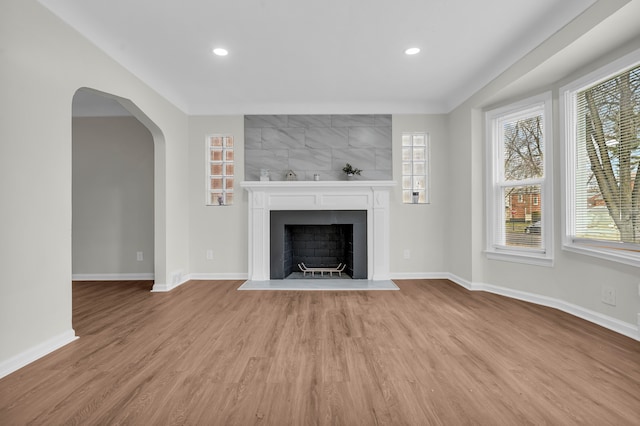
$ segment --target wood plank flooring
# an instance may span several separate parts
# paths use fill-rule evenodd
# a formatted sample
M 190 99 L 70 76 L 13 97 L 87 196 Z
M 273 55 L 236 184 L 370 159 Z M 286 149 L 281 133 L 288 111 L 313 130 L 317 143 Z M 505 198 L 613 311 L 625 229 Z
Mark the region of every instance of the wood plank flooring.
M 555 425 L 640 425 L 640 343 L 558 311 L 486 293 L 470 292 L 446 280 L 397 280 L 400 291 L 353 292 L 235 291 L 242 281 L 192 281 L 168 293 L 150 293 L 150 282 L 102 283 L 73 283 L 73 325 L 80 339 L 0 380 L 0 425 L 103 425 L 120 424 L 143 425 L 449 425 L 470 424 L 493 425 L 550 424 Z

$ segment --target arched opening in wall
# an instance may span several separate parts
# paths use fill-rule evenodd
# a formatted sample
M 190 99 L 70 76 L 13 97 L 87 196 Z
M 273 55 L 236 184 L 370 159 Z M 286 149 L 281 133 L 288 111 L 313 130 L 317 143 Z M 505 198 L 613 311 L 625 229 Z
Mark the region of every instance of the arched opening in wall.
M 164 138 L 158 127 L 130 100 L 87 88 L 80 88 L 74 94 L 72 106 L 72 276 L 74 281 L 146 281 L 150 291 L 152 280 L 164 282 L 164 244 L 165 238 L 164 211 Z

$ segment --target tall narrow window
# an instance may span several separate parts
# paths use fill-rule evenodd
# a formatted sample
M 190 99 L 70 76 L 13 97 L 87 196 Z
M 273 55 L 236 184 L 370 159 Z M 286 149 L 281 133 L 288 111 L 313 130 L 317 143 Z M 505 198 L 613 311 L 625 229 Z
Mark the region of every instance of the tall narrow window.
M 552 258 L 551 241 L 551 193 L 550 179 L 551 163 L 550 159 L 551 147 L 551 94 L 547 93 L 513 105 L 487 112 L 488 149 L 487 208 L 487 250 L 490 257 L 541 264 L 549 264 Z
M 429 147 L 428 134 L 421 132 L 417 133 L 402 133 L 402 194 L 404 203 L 429 203 L 429 190 L 428 186 L 429 166 Z
M 640 266 L 640 128 L 640 50 L 563 88 L 560 93 L 564 108 L 566 155 L 565 171 L 567 187 L 566 208 L 565 247 L 580 252 Z
M 227 136 L 214 135 L 207 138 L 207 169 L 206 171 L 207 181 L 206 205 L 230 205 L 233 203 L 234 191 L 234 148 L 233 137 Z

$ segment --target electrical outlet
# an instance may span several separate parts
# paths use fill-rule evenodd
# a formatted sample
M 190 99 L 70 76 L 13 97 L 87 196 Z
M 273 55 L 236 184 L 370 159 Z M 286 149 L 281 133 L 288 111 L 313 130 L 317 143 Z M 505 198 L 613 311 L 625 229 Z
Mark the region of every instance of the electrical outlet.
M 603 285 L 601 291 L 601 299 L 603 303 L 613 306 L 616 306 L 616 292 L 615 288 L 612 287 L 607 285 Z
M 404 249 L 403 254 L 404 259 L 410 259 L 411 255 L 410 249 Z
M 213 250 L 209 249 L 207 250 L 206 251 L 206 259 L 209 260 L 213 260 Z
M 143 253 L 142 251 L 138 251 L 137 254 L 137 261 L 142 261 L 144 260 Z

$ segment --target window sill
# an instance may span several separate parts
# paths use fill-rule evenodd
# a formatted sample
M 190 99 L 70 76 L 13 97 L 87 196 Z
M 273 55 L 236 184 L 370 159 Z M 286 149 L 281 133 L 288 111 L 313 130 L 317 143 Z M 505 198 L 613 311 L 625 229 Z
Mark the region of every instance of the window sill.
M 553 267 L 554 259 L 543 255 L 538 255 L 519 252 L 511 252 L 506 250 L 504 251 L 486 251 L 486 257 L 490 260 L 504 261 L 546 267 Z
M 640 255 L 621 250 L 617 250 L 591 247 L 584 244 L 570 243 L 562 245 L 564 250 L 580 254 L 594 257 L 606 260 L 624 264 L 637 267 L 640 267 Z

